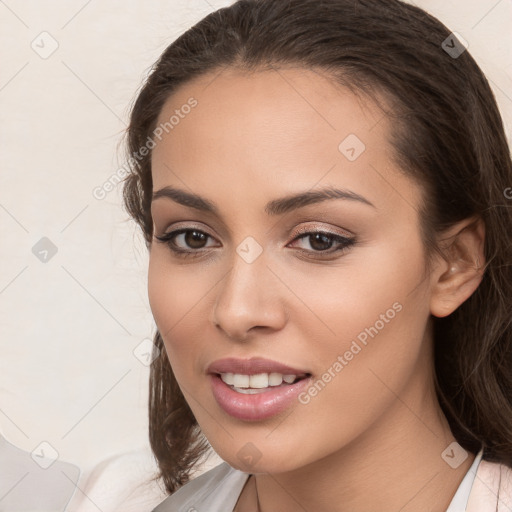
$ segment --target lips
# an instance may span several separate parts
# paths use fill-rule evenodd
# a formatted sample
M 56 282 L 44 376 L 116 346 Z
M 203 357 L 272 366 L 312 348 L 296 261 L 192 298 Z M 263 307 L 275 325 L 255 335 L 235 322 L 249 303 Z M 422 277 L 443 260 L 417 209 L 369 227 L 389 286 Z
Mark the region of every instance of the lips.
M 207 369 L 207 373 L 214 374 L 223 374 L 228 373 L 248 375 L 254 375 L 266 373 L 279 373 L 285 375 L 294 375 L 301 376 L 310 374 L 307 369 L 295 368 L 278 362 L 263 358 L 240 359 L 234 358 L 225 358 L 216 361 L 209 365 Z
M 297 396 L 304 391 L 311 381 L 311 375 L 306 369 L 293 367 L 282 363 L 262 358 L 243 359 L 227 358 L 216 361 L 207 367 L 207 372 L 210 377 L 211 390 L 218 405 L 229 415 L 240 420 L 251 421 L 261 421 L 272 417 L 282 412 L 297 403 Z

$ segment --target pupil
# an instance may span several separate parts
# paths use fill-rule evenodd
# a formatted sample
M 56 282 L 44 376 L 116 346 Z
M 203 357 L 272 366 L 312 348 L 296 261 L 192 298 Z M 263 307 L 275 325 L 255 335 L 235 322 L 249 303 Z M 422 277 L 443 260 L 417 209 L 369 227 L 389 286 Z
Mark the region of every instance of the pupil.
M 195 231 L 190 231 L 185 234 L 186 242 L 190 247 L 195 248 L 200 248 L 204 245 L 201 244 L 204 243 L 205 239 L 205 234 Z
M 310 239 L 310 241 L 312 248 L 315 249 L 315 245 L 319 240 L 323 240 L 324 244 L 320 244 L 320 247 L 316 247 L 316 249 L 321 250 L 329 249 L 332 244 L 332 242 L 329 238 L 329 237 L 324 234 L 316 233 L 318 234 L 310 235 L 310 238 L 313 238 L 313 242 L 312 244 Z M 324 245 L 327 244 L 327 247 Z

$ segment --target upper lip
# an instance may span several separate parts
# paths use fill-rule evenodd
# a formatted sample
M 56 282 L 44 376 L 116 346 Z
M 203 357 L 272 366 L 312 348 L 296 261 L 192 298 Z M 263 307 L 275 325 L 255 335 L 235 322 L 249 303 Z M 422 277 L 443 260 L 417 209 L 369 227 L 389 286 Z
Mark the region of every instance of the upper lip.
M 285 375 L 303 375 L 309 373 L 305 370 L 299 369 L 268 359 L 256 357 L 249 359 L 226 358 L 217 360 L 208 366 L 207 372 L 220 374 L 225 373 L 231 373 L 247 375 L 254 375 L 264 373 L 279 373 Z

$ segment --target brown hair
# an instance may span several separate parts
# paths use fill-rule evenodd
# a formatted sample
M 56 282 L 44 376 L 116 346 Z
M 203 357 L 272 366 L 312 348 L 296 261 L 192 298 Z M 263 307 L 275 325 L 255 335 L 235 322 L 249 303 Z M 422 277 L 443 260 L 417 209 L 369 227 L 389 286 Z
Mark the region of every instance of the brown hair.
M 381 93 L 392 107 L 387 115 L 394 116 L 392 142 L 401 171 L 415 178 L 422 186 L 425 194 L 420 213 L 422 236 L 428 258 L 439 249 L 435 236 L 458 221 L 477 215 L 486 223 L 484 276 L 476 291 L 447 318 L 433 317 L 436 393 L 455 437 L 462 447 L 475 453 L 484 445 L 484 459 L 512 466 L 512 243 L 512 210 L 504 197 L 512 182 L 512 164 L 500 114 L 489 84 L 470 54 L 461 47 L 442 23 L 417 7 L 393 0 L 240 0 L 205 17 L 168 46 L 154 66 L 133 105 L 127 136 L 130 171 L 123 186 L 125 208 L 141 228 L 148 247 L 152 239 L 151 198 L 152 194 L 151 153 L 135 158 L 151 136 L 164 103 L 178 87 L 208 72 L 230 67 L 249 72 L 289 65 L 327 71 L 335 82 L 366 94 L 377 102 Z M 160 355 L 151 366 L 149 400 L 150 442 L 167 489 L 171 494 L 189 480 L 191 472 L 209 447 L 174 377 L 159 331 L 153 340 Z M 449 48 L 460 49 L 461 55 L 450 53 Z

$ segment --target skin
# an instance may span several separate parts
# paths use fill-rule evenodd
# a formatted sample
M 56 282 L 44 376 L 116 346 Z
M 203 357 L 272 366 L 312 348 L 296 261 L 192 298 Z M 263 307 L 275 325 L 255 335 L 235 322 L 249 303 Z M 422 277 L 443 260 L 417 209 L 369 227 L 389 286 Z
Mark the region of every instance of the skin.
M 447 316 L 474 292 L 482 278 L 484 228 L 482 223 L 466 219 L 443 234 L 443 239 L 455 240 L 448 261 L 437 257 L 432 271 L 424 275 L 425 258 L 420 236 L 418 212 L 422 189 L 398 170 L 388 138 L 392 126 L 376 105 L 335 84 L 317 71 L 290 68 L 246 74 L 230 69 L 202 76 L 180 88 L 165 104 L 158 122 L 164 122 L 193 95 L 199 104 L 156 144 L 152 158 L 153 191 L 169 185 L 201 195 L 219 206 L 219 218 L 161 197 L 152 203 L 155 236 L 182 227 L 201 230 L 210 237 L 197 241 L 180 235 L 174 239 L 180 248 L 203 253 L 197 257 L 179 258 L 165 244 L 154 239 L 150 249 L 148 291 L 151 308 L 178 383 L 200 426 L 216 452 L 232 466 L 251 474 L 236 506 L 236 512 L 256 511 L 256 487 L 262 512 L 328 510 L 332 512 L 381 512 L 445 511 L 474 458 L 472 454 L 454 470 L 440 456 L 454 438 L 434 394 L 430 315 Z M 215 402 L 205 370 L 210 363 L 223 357 L 265 357 L 309 371 L 318 380 L 361 332 L 373 325 L 397 301 L 403 307 L 308 404 L 296 403 L 283 413 L 263 421 L 241 421 L 226 414 Z M 359 202 L 339 199 L 312 204 L 279 216 L 268 216 L 263 209 L 269 200 L 329 185 L 349 189 L 367 198 L 376 208 Z M 296 232 L 299 227 L 357 237 L 356 243 L 341 253 Z M 355 134 L 367 147 L 355 161 L 349 161 L 337 147 L 350 134 Z M 235 250 L 248 235 L 265 250 L 249 265 Z M 249 466 L 236 454 L 250 441 L 262 456 Z

